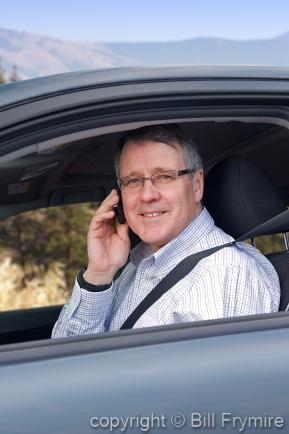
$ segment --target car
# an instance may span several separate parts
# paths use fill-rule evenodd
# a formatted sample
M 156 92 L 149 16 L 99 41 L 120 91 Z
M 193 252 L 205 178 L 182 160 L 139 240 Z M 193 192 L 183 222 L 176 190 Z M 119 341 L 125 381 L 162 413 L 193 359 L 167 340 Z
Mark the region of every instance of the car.
M 234 236 L 259 240 L 258 236 L 267 236 L 266 249 L 279 274 L 282 287 L 281 312 L 128 330 L 50 340 L 52 328 L 61 310 L 62 305 L 4 311 L 0 312 L 0 397 L 1 433 L 87 433 L 95 431 L 159 432 L 162 428 L 170 432 L 200 430 L 205 433 L 214 433 L 242 431 L 275 432 L 288 425 L 289 365 L 288 266 L 288 240 L 289 221 L 287 207 L 289 203 L 289 69 L 265 67 L 213 67 L 169 66 L 147 68 L 121 68 L 64 74 L 28 80 L 0 86 L 0 214 L 2 220 L 15 215 L 15 223 L 20 213 L 70 204 L 101 202 L 115 185 L 113 162 L 117 141 L 124 131 L 142 126 L 163 123 L 178 123 L 198 144 L 207 176 L 205 203 L 220 226 L 229 227 Z M 256 167 L 256 178 L 246 178 L 247 190 L 255 192 L 244 215 L 239 212 L 239 201 L 242 193 L 227 176 L 223 165 L 230 161 L 249 161 L 250 167 Z M 249 214 L 265 204 L 265 212 L 254 223 L 244 224 Z M 268 184 L 259 184 L 259 171 L 269 179 Z M 280 254 L 273 251 L 278 233 L 285 239 L 277 242 Z M 44 229 L 39 218 L 38 239 Z M 233 166 L 232 175 L 239 173 L 240 166 Z M 228 194 L 220 189 L 221 182 Z

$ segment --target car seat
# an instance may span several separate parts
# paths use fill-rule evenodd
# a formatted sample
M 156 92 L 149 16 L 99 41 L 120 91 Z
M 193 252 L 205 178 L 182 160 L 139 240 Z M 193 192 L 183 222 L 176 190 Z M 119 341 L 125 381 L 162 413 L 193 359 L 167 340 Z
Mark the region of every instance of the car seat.
M 285 242 L 289 225 L 289 212 L 266 173 L 249 160 L 241 156 L 235 155 L 227 158 L 216 164 L 209 172 L 205 180 L 204 204 L 214 219 L 216 225 L 235 238 L 248 233 L 248 238 L 253 239 L 257 236 L 284 232 Z M 279 277 L 281 289 L 281 298 L 279 310 L 286 310 L 289 303 L 289 258 L 288 243 L 285 243 L 285 251 L 266 255 L 276 269 Z

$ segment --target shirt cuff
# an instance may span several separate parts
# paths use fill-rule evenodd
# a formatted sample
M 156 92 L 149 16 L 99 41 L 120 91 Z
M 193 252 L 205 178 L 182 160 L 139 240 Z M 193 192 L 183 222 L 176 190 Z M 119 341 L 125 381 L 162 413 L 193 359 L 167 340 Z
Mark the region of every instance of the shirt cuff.
M 112 283 L 112 282 L 108 284 L 102 285 L 96 285 L 89 283 L 85 280 L 83 275 L 86 270 L 85 268 L 79 272 L 77 276 L 77 280 L 79 287 L 91 292 L 100 292 L 105 291 L 111 287 Z

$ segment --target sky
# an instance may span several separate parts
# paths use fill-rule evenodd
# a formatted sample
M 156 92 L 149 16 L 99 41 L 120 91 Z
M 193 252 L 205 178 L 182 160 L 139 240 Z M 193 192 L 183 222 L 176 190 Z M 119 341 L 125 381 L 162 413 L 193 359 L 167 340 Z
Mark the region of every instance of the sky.
M 0 28 L 36 33 L 67 40 L 82 41 L 116 42 L 163 41 L 183 40 L 198 37 L 215 37 L 235 39 L 267 39 L 275 37 L 289 31 L 289 0 L 48 0 L 4 0 L 1 5 Z

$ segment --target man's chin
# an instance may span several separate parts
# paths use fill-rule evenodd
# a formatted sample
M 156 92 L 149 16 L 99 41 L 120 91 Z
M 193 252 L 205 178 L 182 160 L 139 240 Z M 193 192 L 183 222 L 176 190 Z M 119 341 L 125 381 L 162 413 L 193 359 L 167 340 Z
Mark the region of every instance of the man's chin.
M 161 238 L 160 234 L 155 234 L 154 236 L 151 234 L 142 234 L 144 235 L 139 235 L 139 236 L 142 240 L 143 241 L 148 244 L 151 245 L 153 251 L 157 251 L 158 250 L 170 241 L 168 238 L 169 237 L 162 236 Z

